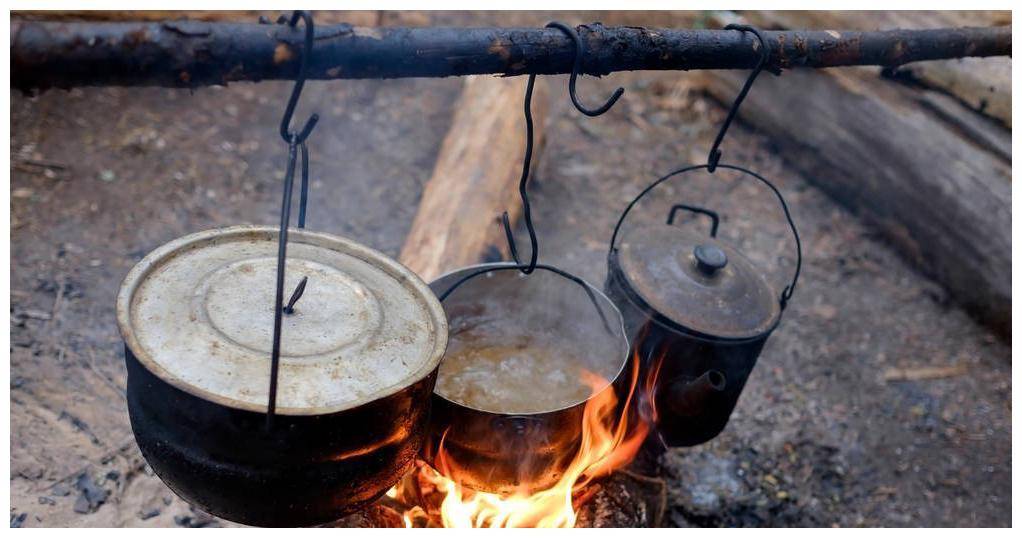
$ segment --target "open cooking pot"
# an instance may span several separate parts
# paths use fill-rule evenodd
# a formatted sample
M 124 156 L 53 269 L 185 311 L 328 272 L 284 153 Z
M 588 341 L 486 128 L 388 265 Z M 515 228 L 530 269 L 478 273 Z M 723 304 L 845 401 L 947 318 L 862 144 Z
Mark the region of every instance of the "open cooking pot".
M 291 229 L 287 265 L 287 288 L 292 290 L 303 276 L 309 279 L 306 293 L 283 322 L 276 415 L 271 428 L 266 422 L 278 229 L 268 227 L 240 226 L 192 234 L 168 243 L 146 256 L 126 277 L 117 300 L 118 323 L 125 342 L 128 408 L 134 435 L 144 457 L 162 481 L 185 500 L 216 516 L 250 525 L 285 526 L 310 525 L 332 521 L 375 500 L 401 478 L 421 447 L 438 365 L 446 347 L 447 325 L 441 305 L 418 276 L 383 254 L 341 237 Z
M 644 386 L 650 387 L 641 411 L 653 422 L 662 441 L 668 446 L 692 446 L 710 441 L 724 429 L 765 343 L 777 325 L 795 287 L 801 267 L 801 243 L 787 206 L 778 189 L 760 175 L 736 166 L 719 164 L 718 168 L 736 170 L 763 182 L 776 195 L 795 239 L 797 258 L 793 281 L 778 295 L 753 263 L 733 247 L 716 238 L 719 216 L 711 210 L 680 204 L 673 206 L 664 224 L 636 225 L 619 234 L 622 224 L 633 206 L 658 184 L 687 172 L 709 168 L 707 164 L 683 168 L 658 179 L 635 198 L 621 215 L 611 240 L 605 291 L 622 312 L 632 348 L 641 361 Z M 672 225 L 678 210 L 687 210 L 708 216 L 712 220 L 709 236 L 682 231 Z
M 493 263 L 467 267 L 439 277 L 429 285 L 442 299 L 450 324 L 449 346 L 434 394 L 429 438 L 423 447 L 423 459 L 457 482 L 476 490 L 503 493 L 533 491 L 555 484 L 578 451 L 585 403 L 604 390 L 626 390 L 627 376 L 622 376 L 629 354 L 620 313 L 605 295 L 580 280 L 574 282 L 541 263 L 532 274 L 521 274 L 515 264 Z M 452 356 L 497 345 L 504 350 L 517 345 L 526 356 L 538 349 L 555 350 L 543 356 L 551 361 L 566 360 L 568 354 L 581 362 L 583 368 L 607 381 L 604 385 L 584 392 L 581 396 L 541 402 L 542 391 L 579 372 L 546 368 L 549 364 L 531 364 L 516 357 L 517 351 L 504 352 L 492 370 L 489 391 L 516 390 L 533 393 L 534 401 L 515 403 L 513 408 L 465 396 L 463 386 L 452 386 Z M 529 378 L 540 370 L 548 377 Z

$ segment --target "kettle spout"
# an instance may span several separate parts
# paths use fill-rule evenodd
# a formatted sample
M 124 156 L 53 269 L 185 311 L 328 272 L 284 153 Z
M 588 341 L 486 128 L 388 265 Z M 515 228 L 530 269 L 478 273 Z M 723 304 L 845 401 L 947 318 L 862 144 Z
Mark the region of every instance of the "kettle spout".
M 662 401 L 666 399 L 666 405 L 673 414 L 680 417 L 693 417 L 701 415 L 707 407 L 711 405 L 714 398 L 725 390 L 727 381 L 724 374 L 717 370 L 708 370 L 694 380 L 676 379 L 666 386 Z

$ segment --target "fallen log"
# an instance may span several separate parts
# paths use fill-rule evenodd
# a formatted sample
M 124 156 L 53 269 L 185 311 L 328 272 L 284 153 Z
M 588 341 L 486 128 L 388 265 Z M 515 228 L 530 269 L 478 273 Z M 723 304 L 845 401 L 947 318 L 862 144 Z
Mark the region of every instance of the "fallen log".
M 893 69 L 890 74 L 951 95 L 972 109 L 997 120 L 1011 128 L 1011 57 L 981 59 L 973 58 L 920 62 Z M 751 23 L 778 30 L 820 27 L 852 27 L 866 29 L 915 29 L 939 27 L 951 25 L 970 26 L 990 26 L 1011 24 L 1011 13 L 1007 11 L 976 12 L 964 11 L 758 11 L 745 13 L 744 17 Z
M 941 379 L 963 375 L 968 372 L 968 368 L 963 364 L 945 366 L 932 366 L 913 368 L 889 368 L 883 373 L 882 378 L 884 382 L 911 381 L 930 380 Z
M 279 25 L 171 21 L 152 23 L 47 22 L 16 20 L 11 23 L 12 86 L 22 90 L 94 85 L 139 85 L 189 87 L 275 79 L 294 79 L 299 63 L 302 29 Z M 573 42 L 556 28 L 367 28 L 344 24 L 315 27 L 315 47 L 309 58 L 309 79 L 463 76 L 474 74 L 561 74 L 570 72 L 575 54 Z M 763 32 L 772 52 L 767 63 L 767 69 L 861 65 L 895 66 L 915 61 L 972 56 L 1011 55 L 1011 27 L 867 31 L 799 31 Z M 759 62 L 758 41 L 750 33 L 733 30 L 688 30 L 609 27 L 596 23 L 577 27 L 584 49 L 583 73 L 593 75 L 630 70 L 745 69 Z
M 431 176 L 424 189 L 418 211 L 401 251 L 400 260 L 427 281 L 449 270 L 481 262 L 506 259 L 505 240 L 499 217 L 506 210 L 513 223 L 522 210 L 517 189 L 525 146 L 524 105 L 525 81 L 479 76 L 465 78 L 463 93 L 456 104 L 453 122 L 443 142 Z M 535 148 L 541 148 L 548 100 L 545 82 L 537 79 L 532 106 L 535 129 Z M 536 149 L 533 156 L 533 171 L 541 151 Z
M 1011 167 L 1001 151 L 969 140 L 940 117 L 919 104 L 920 91 L 872 76 L 872 80 L 852 71 L 794 72 L 782 78 L 761 76 L 740 109 L 739 118 L 766 134 L 781 156 L 809 180 L 880 230 L 902 255 L 923 273 L 943 284 L 957 302 L 1000 334 L 1010 338 L 1011 302 Z M 726 104 L 731 102 L 744 81 L 744 74 L 707 73 L 709 93 Z

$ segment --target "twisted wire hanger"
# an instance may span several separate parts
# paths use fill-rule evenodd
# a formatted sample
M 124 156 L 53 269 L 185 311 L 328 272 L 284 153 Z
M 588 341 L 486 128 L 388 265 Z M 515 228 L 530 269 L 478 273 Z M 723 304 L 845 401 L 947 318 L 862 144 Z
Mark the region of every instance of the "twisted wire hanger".
M 502 222 L 511 257 L 523 274 L 531 274 L 537 266 L 538 256 L 538 241 L 531 213 L 531 207 L 528 197 L 527 188 L 534 146 L 534 124 L 531 107 L 536 75 L 529 74 L 524 100 L 524 114 L 526 125 L 526 143 L 522 171 L 519 182 L 519 190 L 523 211 L 523 220 L 528 233 L 531 247 L 531 252 L 528 264 L 522 262 L 518 250 L 507 210 L 502 215 Z M 576 91 L 576 81 L 582 66 L 584 51 L 581 40 L 574 29 L 560 22 L 554 21 L 547 24 L 547 28 L 556 28 L 570 37 L 576 48 L 569 83 L 569 96 L 576 109 L 588 116 L 593 117 L 601 115 L 614 106 L 625 91 L 620 86 L 603 105 L 595 109 L 590 109 L 581 103 Z
M 707 166 L 707 171 L 713 173 L 716 169 L 722 154 L 719 148 L 729 127 L 737 114 L 739 107 L 746 97 L 754 82 L 760 73 L 765 67 L 771 51 L 759 30 L 752 26 L 739 24 L 729 24 L 723 29 L 730 30 L 747 31 L 753 33 L 760 42 L 760 57 L 754 69 L 750 74 L 732 105 L 716 137 L 708 155 Z
M 531 253 L 528 263 L 522 262 L 513 233 L 508 211 L 502 213 L 502 223 L 513 264 L 504 266 L 482 268 L 461 277 L 438 296 L 441 303 L 463 284 L 481 275 L 496 271 L 516 270 L 526 275 L 533 273 L 537 268 L 549 271 L 574 282 L 581 286 L 595 308 L 603 326 L 608 333 L 614 331 L 596 296 L 593 287 L 582 279 L 566 271 L 550 265 L 538 263 L 538 240 L 533 221 L 527 189 L 534 147 L 534 124 L 531 107 L 536 78 L 536 74 L 529 74 L 523 104 L 523 109 L 526 125 L 526 144 L 518 190 L 522 203 L 524 223 L 528 233 L 531 246 Z M 605 104 L 597 109 L 589 109 L 582 105 L 576 94 L 575 83 L 579 72 L 584 51 L 576 31 L 558 22 L 551 22 L 546 26 L 557 28 L 571 37 L 577 47 L 572 72 L 569 82 L 569 92 L 573 105 L 584 114 L 591 117 L 603 114 L 613 106 L 623 93 L 623 88 L 619 88 Z
M 281 340 L 282 315 L 293 313 L 295 304 L 307 289 L 308 277 L 304 275 L 285 306 L 283 300 L 288 236 L 296 162 L 300 153 L 302 165 L 301 172 L 301 188 L 299 206 L 298 228 L 302 230 L 305 226 L 309 186 L 309 175 L 308 171 L 309 153 L 306 140 L 318 122 L 319 114 L 312 114 L 299 131 L 291 130 L 291 121 L 307 77 L 308 60 L 314 43 L 314 26 L 311 14 L 306 11 L 294 11 L 289 19 L 283 15 L 277 20 L 277 24 L 286 24 L 294 30 L 300 18 L 305 24 L 303 48 L 300 58 L 299 69 L 280 124 L 279 133 L 288 146 L 288 158 L 282 200 L 278 245 L 273 332 L 271 355 L 271 368 L 266 420 L 266 429 L 272 428 L 276 410 Z M 260 23 L 268 23 L 262 17 Z
M 531 247 L 530 259 L 528 264 L 523 264 L 520 259 L 510 223 L 509 213 L 505 210 L 502 215 L 502 222 L 511 257 L 522 273 L 527 275 L 533 272 L 537 266 L 538 256 L 538 241 L 531 215 L 531 208 L 528 197 L 527 184 L 529 177 L 534 144 L 534 125 L 531 108 L 532 97 L 536 78 L 536 74 L 529 74 L 524 100 L 524 115 L 526 123 L 526 143 L 522 171 L 519 182 L 519 194 L 522 202 L 523 218 L 529 236 Z

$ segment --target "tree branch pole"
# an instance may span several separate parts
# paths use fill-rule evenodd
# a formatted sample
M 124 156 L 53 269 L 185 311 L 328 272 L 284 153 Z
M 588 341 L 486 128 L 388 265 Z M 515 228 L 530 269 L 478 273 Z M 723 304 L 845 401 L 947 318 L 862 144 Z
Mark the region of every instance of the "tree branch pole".
M 294 79 L 302 31 L 282 25 L 219 23 L 189 21 L 142 23 L 37 22 L 12 20 L 12 86 L 23 90 L 98 85 L 192 87 L 247 81 Z M 572 42 L 557 29 L 515 28 L 363 28 L 344 24 L 316 28 L 316 42 L 309 64 L 309 79 L 440 77 L 480 74 L 512 75 L 569 73 L 574 53 Z M 783 68 L 864 65 L 894 66 L 916 61 L 977 56 L 1002 56 L 1011 54 L 1011 27 L 875 31 L 764 31 L 772 51 L 767 68 L 776 72 Z M 577 27 L 585 47 L 584 73 L 594 75 L 633 70 L 742 69 L 753 67 L 759 57 L 755 36 L 735 30 L 688 30 L 609 27 L 596 23 Z

